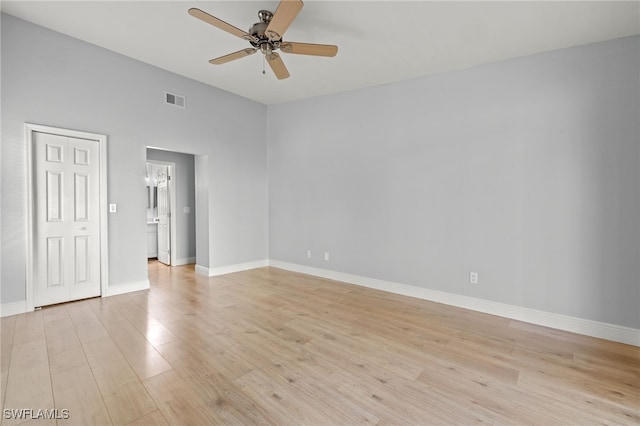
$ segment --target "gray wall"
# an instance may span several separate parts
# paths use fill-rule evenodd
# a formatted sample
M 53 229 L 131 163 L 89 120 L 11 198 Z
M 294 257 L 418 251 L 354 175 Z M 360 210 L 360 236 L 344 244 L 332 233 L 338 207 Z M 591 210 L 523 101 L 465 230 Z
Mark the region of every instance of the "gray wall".
M 23 124 L 28 122 L 108 134 L 109 202 L 119 203 L 118 213 L 109 215 L 110 277 L 112 286 L 147 279 L 144 193 L 146 145 L 195 154 L 196 193 L 197 264 L 210 268 L 262 259 L 266 257 L 626 326 L 640 328 L 640 106 L 640 38 L 635 37 L 544 54 L 384 86 L 268 107 L 236 96 L 2 14 L 1 256 L 1 304 L 24 300 L 26 167 Z M 165 89 L 186 96 L 188 109 L 182 110 L 161 103 Z M 480 272 L 479 285 L 468 284 L 468 271 Z M 322 260 L 321 252 L 330 251 L 331 261 Z M 306 249 L 313 250 L 313 259 L 306 259 Z
M 145 184 L 146 146 L 150 145 L 169 150 L 201 155 L 206 163 L 208 206 L 208 262 L 210 267 L 265 259 L 268 255 L 267 228 L 267 174 L 265 134 L 266 106 L 185 78 L 9 16 L 2 13 L 1 31 L 2 95 L 2 174 L 2 249 L 1 304 L 25 299 L 25 255 L 26 151 L 24 143 L 24 122 L 33 123 L 106 134 L 108 138 L 108 201 L 118 204 L 118 213 L 108 214 L 109 236 L 109 270 L 110 286 L 147 280 L 145 219 L 146 215 Z M 163 103 L 164 90 L 187 96 L 187 108 L 183 110 Z
M 640 327 L 640 89 L 640 37 L 634 37 L 543 54 L 372 88 L 268 107 L 269 179 L 269 258 L 317 267 L 636 328 Z M 469 271 L 479 271 L 480 284 L 469 284 Z M 322 260 L 323 251 L 330 251 L 330 262 Z M 306 249 L 312 250 L 313 259 L 306 259 Z
M 196 265 L 205 268 L 209 268 L 210 263 L 209 258 L 209 242 L 210 238 L 209 217 L 209 196 L 208 159 L 207 155 L 195 156 L 195 177 L 196 187 L 195 206 L 196 228 Z
M 177 259 L 196 258 L 196 236 L 195 181 L 194 156 L 195 155 L 147 148 L 147 160 L 153 160 L 167 162 L 171 162 L 175 164 L 174 179 L 176 202 L 176 212 L 172 212 L 176 219 L 176 247 L 177 253 L 171 255 Z M 184 207 L 190 207 L 190 213 L 184 213 Z M 146 226 L 145 223 L 140 226 Z

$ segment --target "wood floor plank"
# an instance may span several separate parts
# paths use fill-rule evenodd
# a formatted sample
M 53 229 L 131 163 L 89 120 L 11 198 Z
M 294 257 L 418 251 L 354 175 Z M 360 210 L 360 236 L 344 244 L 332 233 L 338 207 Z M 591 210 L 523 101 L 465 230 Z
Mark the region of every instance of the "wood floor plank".
M 591 368 L 584 368 L 574 363 L 549 362 L 547 358 L 541 357 L 538 351 L 533 353 L 517 347 L 512 353 L 514 365 L 518 365 L 522 372 L 539 377 L 551 383 L 562 383 L 574 389 L 596 394 L 610 401 L 631 405 L 636 404 L 640 401 L 640 381 L 630 375 L 624 378 L 629 380 L 618 380 L 612 378 L 603 371 Z
M 366 336 L 360 338 L 357 334 L 345 332 L 343 328 L 333 328 L 331 323 L 324 323 L 320 325 L 311 320 L 299 318 L 286 323 L 286 327 L 303 330 L 308 333 L 313 333 L 315 337 L 312 342 L 307 343 L 304 347 L 331 347 L 339 354 L 345 355 L 351 360 L 357 360 L 357 364 L 364 366 L 371 364 L 381 366 L 395 374 L 414 379 L 424 370 L 424 364 L 414 358 L 379 344 L 375 344 L 376 350 L 372 352 Z
M 0 413 L 4 409 L 4 405 L 11 355 L 15 328 L 16 316 L 0 318 Z M 0 425 L 2 421 L 0 418 Z
M 518 419 L 527 420 L 527 423 L 542 424 L 556 424 L 560 422 L 555 413 L 550 413 L 548 409 L 542 410 L 543 405 L 539 399 L 519 389 L 517 385 L 509 384 L 496 380 L 489 380 L 485 377 L 474 377 L 462 371 L 456 370 L 438 371 L 429 368 L 417 379 L 435 389 L 443 395 L 471 407 L 487 416 L 493 417 L 502 423 L 517 423 Z M 574 415 L 573 421 L 582 424 Z M 548 404 L 550 401 L 542 401 Z
M 233 381 L 248 395 L 262 407 L 269 410 L 276 424 L 283 425 L 298 425 L 302 424 L 315 425 L 324 424 L 327 418 L 325 413 L 309 401 L 309 397 L 303 394 L 289 382 L 266 374 L 260 370 L 253 371 Z
M 46 341 L 49 354 L 57 353 L 74 346 L 80 346 L 80 341 L 77 336 L 74 325 L 69 317 L 46 321 L 45 323 Z
M 62 350 L 49 354 L 49 359 L 50 369 L 52 374 L 58 373 L 70 368 L 77 367 L 87 363 L 87 361 L 83 347 L 80 345 L 75 346 L 71 346 Z
M 134 301 L 132 296 L 127 298 L 121 298 L 118 302 L 118 308 L 123 317 L 127 320 L 153 345 L 160 345 L 168 342 L 177 340 L 179 338 L 174 335 L 155 318 L 153 316 L 152 312 L 148 311 L 149 307 L 145 305 L 144 307 Z
M 640 360 L 630 356 L 587 348 L 583 349 L 582 348 L 573 352 L 572 360 L 578 365 L 591 368 L 600 369 L 607 372 L 610 377 L 618 374 L 626 376 L 631 379 L 636 383 L 640 382 Z
M 51 381 L 45 338 L 41 338 L 12 347 L 11 360 L 9 367 L 4 404 L 4 409 L 54 409 Z M 14 419 L 8 420 L 3 418 L 3 424 L 14 424 L 21 423 Z
M 279 356 L 283 352 L 265 350 L 264 346 L 257 347 L 247 342 L 235 344 L 230 350 L 240 356 L 244 356 L 256 361 L 262 371 L 269 376 L 287 383 L 307 396 L 320 411 L 325 413 L 329 424 L 357 424 L 376 423 L 379 419 L 371 412 L 361 407 L 347 396 L 343 396 L 340 404 L 334 404 L 331 397 L 325 397 L 333 394 L 340 383 L 331 380 L 334 372 L 341 368 L 333 362 L 328 361 L 321 356 L 314 356 L 311 351 L 305 354 L 301 354 L 293 351 L 294 356 Z M 312 342 L 304 343 L 305 349 Z
M 187 342 L 171 342 L 159 347 L 159 351 L 174 367 L 184 360 L 188 360 L 189 365 L 204 372 L 207 371 L 214 371 L 221 374 L 225 377 L 232 380 L 249 372 L 255 368 L 255 363 L 248 360 L 246 356 L 233 356 L 236 354 L 229 347 L 221 345 L 204 346 Z
M 44 342 L 45 338 L 45 333 L 43 316 L 42 311 L 36 311 L 16 316 L 13 341 L 13 346 L 19 346 L 28 343 L 32 343 L 38 341 Z
M 4 414 L 4 403 L 5 399 L 8 376 L 9 373 L 7 369 L 7 371 L 0 371 L 0 412 Z M 2 419 L 0 419 L 0 426 L 2 423 Z
M 111 337 L 105 337 L 101 339 L 83 343 L 83 347 L 88 361 L 99 388 L 103 396 L 114 394 L 123 384 L 138 378 L 127 362 L 125 358 Z
M 594 418 L 598 418 L 605 422 L 613 424 L 640 424 L 640 400 L 635 408 L 620 404 L 615 403 L 596 394 L 575 389 L 571 392 L 567 393 L 565 388 L 562 384 L 556 383 L 526 373 L 521 375 L 518 381 L 518 386 L 528 392 L 549 396 L 556 400 L 570 407 L 576 407 L 588 414 Z
M 49 365 L 52 375 L 61 372 L 66 369 L 80 366 L 87 363 L 85 355 L 79 339 L 76 334 L 75 327 L 66 309 L 62 310 L 59 305 L 57 310 L 51 311 L 48 308 L 43 310 L 45 314 L 45 327 L 47 348 L 49 359 Z M 56 315 L 48 315 L 47 312 L 56 312 Z
M 79 366 L 70 368 L 52 375 L 52 380 L 53 392 L 57 410 L 68 410 L 69 418 L 57 420 L 59 425 L 110 425 L 112 423 L 90 368 L 87 363 Z
M 184 343 L 172 342 L 162 346 L 160 350 L 190 388 L 196 391 L 198 403 L 205 407 L 212 407 L 220 417 L 224 418 L 224 423 L 265 424 L 271 423 L 268 414 L 243 393 L 239 389 L 232 380 L 251 371 L 255 368 L 242 358 L 224 348 L 219 348 L 215 350 L 207 350 Z
M 178 373 L 174 369 L 145 380 L 143 384 L 151 396 L 166 420 L 171 424 L 179 425 L 180 424 L 198 425 L 223 424 L 224 419 L 217 415 L 214 410 L 206 411 L 204 407 L 197 403 L 197 394 L 189 387 Z
M 516 424 L 564 425 L 605 424 L 636 425 L 640 423 L 640 348 L 344 283 L 269 267 L 212 277 L 195 274 L 193 264 L 171 268 L 152 260 L 149 264 L 150 290 L 53 306 L 34 312 L 0 319 L 0 398 L 4 408 L 70 408 L 71 420 L 59 419 L 58 424 L 172 425 L 193 424 L 335 425 Z M 0 419 L 0 424 L 56 424 L 56 420 Z
M 84 343 L 105 338 L 109 336 L 98 317 L 94 313 L 88 301 L 81 301 L 68 304 L 68 311 L 75 328 L 77 336 L 82 343 Z
M 341 395 L 356 399 L 359 404 L 375 414 L 379 418 L 381 424 L 405 424 L 409 425 L 434 424 L 454 423 L 453 418 L 448 418 L 438 409 L 427 405 L 427 401 L 422 401 L 417 405 L 415 401 L 406 399 L 384 383 L 371 377 L 355 376 L 345 371 L 338 371 L 334 380 L 341 383 L 336 389 Z
M 159 409 L 154 411 L 128 424 L 127 426 L 169 426 L 169 424 L 164 416 Z
M 68 310 L 68 304 L 57 304 L 59 305 L 54 305 L 42 308 L 42 313 L 45 324 L 48 322 L 53 321 L 70 318 Z
M 135 378 L 118 386 L 113 393 L 103 396 L 105 405 L 114 424 L 119 425 L 123 425 L 145 416 L 157 409 L 156 405 L 139 379 Z
M 140 379 L 143 380 L 171 369 L 171 367 L 161 355 L 129 321 L 123 319 L 123 321 L 103 323 L 105 327 L 116 344 L 132 368 Z
M 126 320 L 126 311 L 127 313 L 126 302 L 128 301 L 128 297 L 125 293 L 121 295 L 118 295 L 107 298 L 97 298 L 89 300 L 87 303 L 91 308 L 94 313 L 103 325 L 113 322 L 118 322 Z

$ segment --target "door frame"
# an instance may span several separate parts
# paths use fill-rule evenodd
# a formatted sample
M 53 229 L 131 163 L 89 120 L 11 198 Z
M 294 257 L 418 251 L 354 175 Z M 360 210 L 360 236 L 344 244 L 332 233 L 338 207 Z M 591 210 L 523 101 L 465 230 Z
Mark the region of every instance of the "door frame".
M 176 163 L 164 161 L 147 159 L 146 162 L 152 164 L 167 166 L 168 170 L 169 182 L 168 188 L 169 192 L 170 218 L 170 248 L 169 246 L 170 254 L 170 266 L 176 266 L 175 257 L 177 250 L 177 213 L 176 211 L 177 207 L 176 198 L 177 198 L 175 182 L 176 176 Z
M 35 202 L 34 198 L 35 190 L 35 183 L 32 176 L 34 168 L 33 134 L 37 132 L 95 141 L 99 144 L 99 209 L 100 215 L 99 219 L 100 225 L 100 285 L 102 297 L 108 294 L 108 221 L 107 214 L 108 210 L 107 187 L 107 135 L 73 130 L 29 123 L 25 123 L 25 137 L 27 153 L 27 204 L 26 208 L 27 214 L 26 274 L 26 312 L 34 311 L 34 288 L 33 275 L 35 246 L 34 242 Z

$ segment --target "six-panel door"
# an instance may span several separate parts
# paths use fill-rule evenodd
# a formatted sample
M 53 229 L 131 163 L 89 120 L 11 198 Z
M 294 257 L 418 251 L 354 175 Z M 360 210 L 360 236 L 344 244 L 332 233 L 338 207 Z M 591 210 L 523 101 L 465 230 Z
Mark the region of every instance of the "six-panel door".
M 99 204 L 99 145 L 96 141 L 35 132 L 33 138 L 34 163 L 33 168 L 35 187 L 34 266 L 34 306 L 42 306 L 100 295 L 100 227 Z

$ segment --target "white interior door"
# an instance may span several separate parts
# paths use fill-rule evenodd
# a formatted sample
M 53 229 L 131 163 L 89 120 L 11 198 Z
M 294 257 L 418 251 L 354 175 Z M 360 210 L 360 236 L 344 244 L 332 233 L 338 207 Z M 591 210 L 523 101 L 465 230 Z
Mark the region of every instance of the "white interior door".
M 100 252 L 100 149 L 97 141 L 69 137 L 46 133 L 34 132 L 32 140 L 33 160 L 33 176 L 35 187 L 33 240 L 34 244 L 33 274 L 34 284 L 34 306 L 41 306 L 101 295 Z
M 171 261 L 170 256 L 170 214 L 171 216 L 169 198 L 169 180 L 170 178 L 167 172 L 167 168 L 166 168 L 158 173 L 157 190 L 158 203 L 157 201 L 158 217 L 158 260 L 165 264 L 170 265 Z

